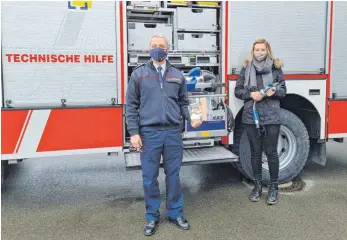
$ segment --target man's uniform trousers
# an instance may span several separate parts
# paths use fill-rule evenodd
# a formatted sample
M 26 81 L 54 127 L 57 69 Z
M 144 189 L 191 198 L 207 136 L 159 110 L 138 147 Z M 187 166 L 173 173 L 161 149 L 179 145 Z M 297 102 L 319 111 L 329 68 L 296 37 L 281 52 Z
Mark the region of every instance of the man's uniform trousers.
M 183 195 L 181 191 L 180 180 L 179 176 L 183 155 L 183 144 L 180 128 L 168 129 L 160 129 L 148 127 L 142 127 L 140 130 L 140 135 L 143 145 L 140 153 L 145 201 L 146 207 L 146 212 L 145 216 L 148 221 L 154 221 L 159 220 L 160 216 L 159 210 L 160 206 L 160 191 L 157 179 L 159 172 L 159 167 L 162 154 L 163 158 L 163 164 L 166 177 L 166 206 L 168 217 L 175 219 L 183 215 Z

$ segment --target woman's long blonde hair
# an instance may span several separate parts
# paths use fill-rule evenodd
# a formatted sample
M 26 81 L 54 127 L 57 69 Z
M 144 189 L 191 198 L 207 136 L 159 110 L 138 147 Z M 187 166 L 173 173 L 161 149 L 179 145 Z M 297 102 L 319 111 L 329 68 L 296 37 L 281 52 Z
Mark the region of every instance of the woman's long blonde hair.
M 246 67 L 247 66 L 249 62 L 253 60 L 254 48 L 256 44 L 265 44 L 267 51 L 268 55 L 274 62 L 274 64 L 276 68 L 280 68 L 283 67 L 283 63 L 281 59 L 277 58 L 274 58 L 270 43 L 269 42 L 268 40 L 264 39 L 257 39 L 253 44 L 252 46 L 251 53 L 250 57 L 244 62 L 244 67 Z

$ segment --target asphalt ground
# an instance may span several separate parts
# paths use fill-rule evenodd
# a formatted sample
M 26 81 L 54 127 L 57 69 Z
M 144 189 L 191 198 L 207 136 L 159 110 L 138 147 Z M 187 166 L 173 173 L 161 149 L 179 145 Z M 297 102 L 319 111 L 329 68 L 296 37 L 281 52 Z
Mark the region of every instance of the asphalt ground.
M 1 236 L 3 240 L 30 239 L 40 240 L 63 239 L 72 240 L 87 239 L 149 239 L 143 236 L 144 210 L 142 180 L 140 171 L 125 171 L 124 164 L 120 157 L 97 154 L 95 155 L 43 158 L 26 160 L 19 164 L 10 166 L 10 173 L 2 188 L 1 221 Z M 185 202 L 185 215 L 191 224 L 190 231 L 181 231 L 166 221 L 165 204 L 165 176 L 161 168 L 159 180 L 162 195 L 161 222 L 157 232 L 151 239 L 235 239 L 244 240 L 251 239 L 280 240 L 285 239 L 340 240 L 347 239 L 347 143 L 329 143 L 327 165 L 323 167 L 313 163 L 308 164 L 300 176 L 306 183 L 304 190 L 280 194 L 278 205 L 268 207 L 265 202 L 266 194 L 259 203 L 252 203 L 246 198 L 252 188 L 242 180 L 242 176 L 228 164 L 219 164 L 182 167 L 181 179 Z

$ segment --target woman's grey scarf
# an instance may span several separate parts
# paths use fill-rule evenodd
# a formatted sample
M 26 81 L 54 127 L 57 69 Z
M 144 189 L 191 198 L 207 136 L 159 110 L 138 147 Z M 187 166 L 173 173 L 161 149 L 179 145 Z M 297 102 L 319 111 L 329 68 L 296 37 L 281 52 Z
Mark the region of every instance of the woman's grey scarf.
M 261 72 L 262 76 L 264 88 L 268 83 L 273 83 L 273 77 L 272 73 L 273 61 L 268 55 L 264 60 L 259 62 L 259 61 L 254 58 L 251 62 L 249 62 L 246 68 L 245 73 L 245 79 L 244 86 L 248 88 L 248 89 L 257 88 L 256 74 Z

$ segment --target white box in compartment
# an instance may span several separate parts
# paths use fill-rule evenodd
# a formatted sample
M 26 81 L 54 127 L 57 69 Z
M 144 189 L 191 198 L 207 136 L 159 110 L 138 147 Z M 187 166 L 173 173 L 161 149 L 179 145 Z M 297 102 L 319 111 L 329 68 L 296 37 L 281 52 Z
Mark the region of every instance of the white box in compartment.
M 191 51 L 216 51 L 217 49 L 217 38 L 216 34 L 204 33 L 178 33 L 178 50 Z
M 185 30 L 217 30 L 217 13 L 216 9 L 191 8 L 177 8 L 177 27 L 180 31 L 180 29 Z
M 132 22 L 128 22 L 128 50 L 145 50 L 149 49 L 150 40 L 153 35 L 156 34 L 163 34 L 167 39 L 169 43 L 169 45 L 172 45 L 172 30 L 173 32 L 172 24 L 154 23 L 146 23 Z
M 130 5 L 134 7 L 154 7 L 159 8 L 161 5 L 161 1 L 130 1 Z

